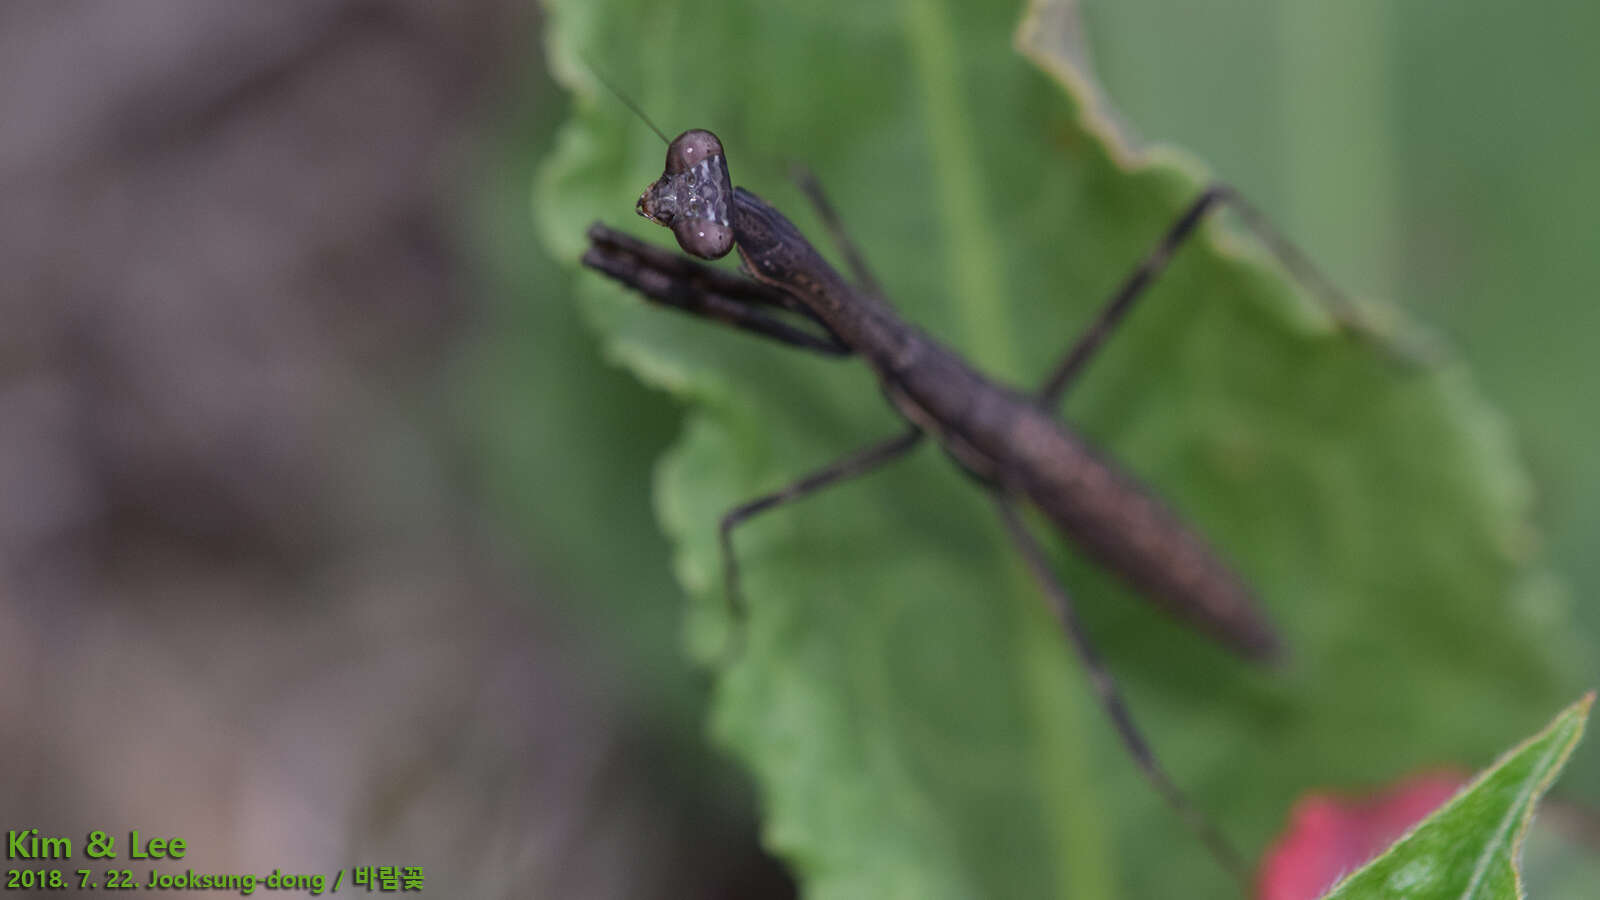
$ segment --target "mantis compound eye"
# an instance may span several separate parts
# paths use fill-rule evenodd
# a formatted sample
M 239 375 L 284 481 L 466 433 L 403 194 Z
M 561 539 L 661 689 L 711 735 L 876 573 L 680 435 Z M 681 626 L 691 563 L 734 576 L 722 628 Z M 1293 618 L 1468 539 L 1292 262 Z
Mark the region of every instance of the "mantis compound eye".
M 680 218 L 671 227 L 680 246 L 687 253 L 705 259 L 716 259 L 726 255 L 733 246 L 734 238 L 732 229 L 727 225 L 707 219 L 687 218 Z
M 729 206 L 732 196 L 732 187 L 721 142 L 712 132 L 697 129 L 684 132 L 669 144 L 663 176 L 646 189 L 635 207 L 640 215 L 671 228 L 681 248 L 691 255 L 706 259 L 716 259 L 726 255 L 733 246 L 734 236 L 729 220 Z
M 723 146 L 714 133 L 702 129 L 694 129 L 682 133 L 670 143 L 667 151 L 665 172 L 669 175 L 685 172 L 711 160 L 725 172 L 726 168 Z

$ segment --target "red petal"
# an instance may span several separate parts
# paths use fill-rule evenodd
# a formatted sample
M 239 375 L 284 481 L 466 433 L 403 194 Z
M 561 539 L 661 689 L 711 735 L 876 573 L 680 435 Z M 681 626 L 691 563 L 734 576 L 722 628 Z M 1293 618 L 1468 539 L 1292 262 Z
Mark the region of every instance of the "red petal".
M 1266 854 L 1257 874 L 1257 900 L 1314 900 L 1324 894 L 1342 876 L 1358 868 L 1384 850 L 1419 821 L 1450 798 L 1466 782 L 1466 775 L 1455 771 L 1437 771 L 1410 776 L 1388 790 L 1352 799 L 1331 793 L 1304 794 L 1291 812 L 1289 825 Z

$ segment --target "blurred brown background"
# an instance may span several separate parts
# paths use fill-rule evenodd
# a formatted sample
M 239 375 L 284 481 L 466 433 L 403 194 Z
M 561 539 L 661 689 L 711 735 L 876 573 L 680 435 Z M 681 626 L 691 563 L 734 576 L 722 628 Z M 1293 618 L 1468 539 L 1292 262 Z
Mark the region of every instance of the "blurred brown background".
M 481 325 L 463 224 L 500 128 L 538 128 L 551 98 L 516 85 L 542 82 L 534 5 L 496 0 L 455 3 L 283 0 L 267 3 L 29 1 L 0 7 L 0 592 L 0 822 L 82 840 L 88 829 L 184 837 L 196 872 L 324 872 L 355 865 L 423 865 L 429 892 L 444 896 L 662 897 L 784 895 L 785 877 L 756 851 L 739 782 L 671 758 L 650 715 L 631 710 L 617 670 L 593 661 L 588 638 L 545 600 L 561 589 L 473 499 L 469 454 L 451 434 L 461 351 Z M 675 599 L 663 568 L 649 570 L 669 614 Z M 525 184 L 510 201 L 526 215 Z

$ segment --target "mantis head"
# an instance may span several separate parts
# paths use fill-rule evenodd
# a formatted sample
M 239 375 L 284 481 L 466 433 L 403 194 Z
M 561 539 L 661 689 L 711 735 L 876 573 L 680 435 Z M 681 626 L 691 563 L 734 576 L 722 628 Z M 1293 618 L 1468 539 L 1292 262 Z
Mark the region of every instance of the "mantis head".
M 705 259 L 717 259 L 727 254 L 734 244 L 734 234 L 729 221 L 729 208 L 733 191 L 721 141 L 711 132 L 697 129 L 684 132 L 669 143 L 663 175 L 645 190 L 635 207 L 639 214 L 672 229 L 681 248 L 691 255 Z

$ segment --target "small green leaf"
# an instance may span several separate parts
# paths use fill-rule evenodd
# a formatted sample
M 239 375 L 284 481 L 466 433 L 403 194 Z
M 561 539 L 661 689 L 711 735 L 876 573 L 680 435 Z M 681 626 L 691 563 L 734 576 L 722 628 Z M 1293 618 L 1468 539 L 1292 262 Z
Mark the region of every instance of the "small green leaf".
M 1362 900 L 1366 898 L 1493 900 L 1524 897 L 1519 862 L 1521 847 L 1532 819 L 1535 805 L 1554 780 L 1581 737 L 1595 695 L 1593 691 L 1558 715 L 1548 727 L 1512 750 L 1378 858 L 1341 882 L 1329 896 L 1329 900 Z

